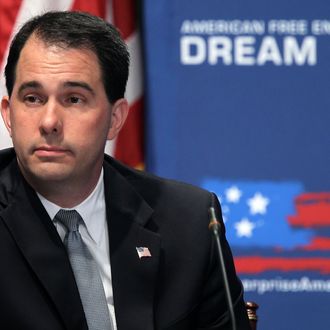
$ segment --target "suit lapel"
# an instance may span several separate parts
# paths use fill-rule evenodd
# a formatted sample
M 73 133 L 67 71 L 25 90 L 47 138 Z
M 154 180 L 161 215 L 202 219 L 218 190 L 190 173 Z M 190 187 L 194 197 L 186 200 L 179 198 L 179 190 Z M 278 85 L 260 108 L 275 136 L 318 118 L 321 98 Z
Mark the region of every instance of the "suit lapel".
M 110 244 L 111 267 L 115 309 L 118 329 L 137 329 L 150 330 L 154 329 L 154 301 L 160 254 L 160 236 L 147 228 L 147 224 L 151 222 L 152 209 L 134 189 L 127 180 L 105 162 L 105 193 Z M 72 330 L 86 330 L 87 326 L 77 287 L 65 249 L 50 218 L 32 188 L 21 178 L 18 183 L 9 206 L 4 210 L 0 214 L 27 263 L 54 305 L 65 328 Z M 145 247 L 149 249 L 152 257 L 144 257 L 140 259 L 136 250 L 137 247 Z M 15 174 L 19 172 L 17 167 Z
M 119 329 L 138 329 L 149 330 L 154 329 L 154 300 L 157 276 L 159 264 L 160 244 L 160 239 L 159 235 L 149 230 L 145 227 L 153 212 L 151 208 L 125 179 L 108 165 L 105 163 L 105 193 L 107 208 L 107 215 L 109 227 L 110 251 L 113 290 L 117 324 Z M 136 247 L 145 247 L 150 251 L 151 257 L 145 257 L 139 258 Z
M 87 329 L 85 318 L 80 300 L 78 291 L 65 249 L 57 233 L 56 229 L 37 196 L 30 186 L 22 179 L 17 188 L 12 202 L 0 215 L 6 224 L 29 266 L 53 302 L 61 320 L 65 328 L 70 329 Z

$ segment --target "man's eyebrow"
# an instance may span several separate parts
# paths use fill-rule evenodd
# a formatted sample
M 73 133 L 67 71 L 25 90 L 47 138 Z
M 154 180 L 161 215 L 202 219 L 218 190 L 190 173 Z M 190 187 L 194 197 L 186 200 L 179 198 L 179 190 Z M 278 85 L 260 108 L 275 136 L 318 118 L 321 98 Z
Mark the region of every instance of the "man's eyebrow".
M 27 81 L 29 82 L 25 82 L 21 84 L 18 90 L 18 94 L 19 94 L 23 91 L 28 88 L 42 88 L 42 86 L 39 82 L 35 81 Z
M 88 84 L 84 82 L 80 81 L 68 81 L 63 84 L 63 87 L 79 87 L 84 89 L 95 95 L 95 92 L 92 87 Z M 18 92 L 19 94 L 26 89 L 31 88 L 42 88 L 42 84 L 37 81 L 29 81 L 21 84 L 18 90 Z
M 79 87 L 84 89 L 88 91 L 94 95 L 95 95 L 95 92 L 92 87 L 88 84 L 84 82 L 80 81 L 68 81 L 63 84 L 64 87 Z

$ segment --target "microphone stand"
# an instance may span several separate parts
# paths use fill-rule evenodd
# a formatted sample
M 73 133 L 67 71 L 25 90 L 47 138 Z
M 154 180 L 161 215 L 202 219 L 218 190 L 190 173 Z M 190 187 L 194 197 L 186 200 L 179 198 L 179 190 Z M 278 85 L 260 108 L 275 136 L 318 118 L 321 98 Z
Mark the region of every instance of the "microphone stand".
M 221 223 L 217 220 L 214 207 L 213 206 L 209 208 L 210 215 L 210 219 L 209 228 L 213 234 L 216 242 L 217 250 L 221 268 L 221 272 L 223 277 L 226 297 L 232 326 L 232 330 L 236 330 L 236 321 L 234 313 L 233 305 L 229 286 L 227 272 L 225 266 L 224 259 L 220 242 L 219 232 L 221 228 Z

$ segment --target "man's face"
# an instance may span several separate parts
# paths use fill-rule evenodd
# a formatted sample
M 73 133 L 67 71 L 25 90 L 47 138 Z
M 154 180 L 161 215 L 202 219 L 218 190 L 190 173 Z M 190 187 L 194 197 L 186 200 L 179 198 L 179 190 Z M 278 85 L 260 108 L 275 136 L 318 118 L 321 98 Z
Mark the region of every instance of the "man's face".
M 107 98 L 101 77 L 101 71 L 95 54 L 89 50 L 79 49 L 64 49 L 54 46 L 47 46 L 42 42 L 32 35 L 22 50 L 16 69 L 16 79 L 10 100 L 6 96 L 2 101 L 2 116 L 11 135 L 21 169 L 26 178 L 33 182 L 39 183 L 60 182 L 86 182 L 95 181 L 99 175 L 103 160 L 104 148 L 107 139 L 113 139 L 118 133 L 126 117 L 127 107 L 126 101 L 122 99 L 111 106 Z

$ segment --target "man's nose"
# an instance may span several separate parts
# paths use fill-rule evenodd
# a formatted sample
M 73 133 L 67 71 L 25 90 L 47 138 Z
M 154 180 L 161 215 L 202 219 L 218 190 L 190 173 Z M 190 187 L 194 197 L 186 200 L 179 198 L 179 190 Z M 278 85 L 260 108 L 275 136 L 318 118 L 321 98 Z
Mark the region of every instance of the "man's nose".
M 61 106 L 54 101 L 48 101 L 44 106 L 44 107 L 40 121 L 40 129 L 43 134 L 51 135 L 51 134 L 55 135 L 57 134 L 58 135 L 62 133 L 62 129 L 63 125 L 61 115 Z

